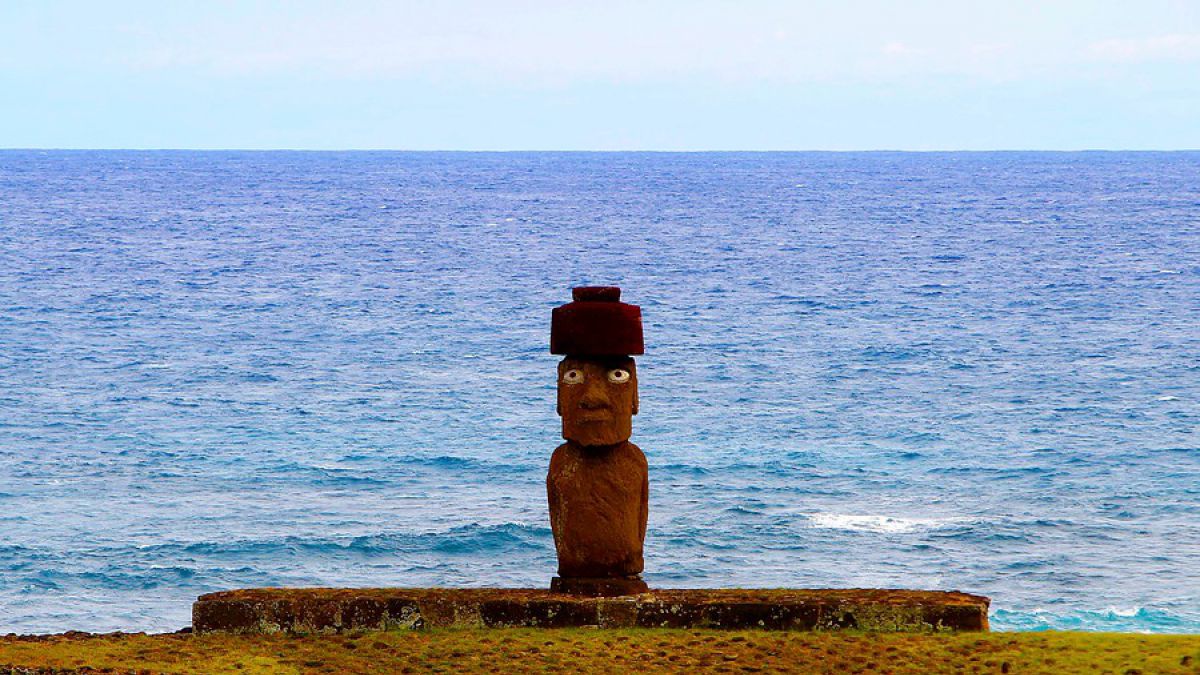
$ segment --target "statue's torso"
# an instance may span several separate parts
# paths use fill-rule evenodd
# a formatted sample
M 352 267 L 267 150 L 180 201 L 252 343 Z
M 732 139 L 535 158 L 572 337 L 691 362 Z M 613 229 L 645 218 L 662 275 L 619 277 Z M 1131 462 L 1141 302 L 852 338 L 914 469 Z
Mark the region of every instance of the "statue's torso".
M 646 523 L 648 478 L 646 457 L 636 445 L 626 442 L 610 448 L 591 448 L 568 442 L 558 447 L 552 457 L 547 482 L 551 522 L 558 554 L 559 575 L 577 577 L 608 577 L 637 575 L 643 570 L 643 543 Z

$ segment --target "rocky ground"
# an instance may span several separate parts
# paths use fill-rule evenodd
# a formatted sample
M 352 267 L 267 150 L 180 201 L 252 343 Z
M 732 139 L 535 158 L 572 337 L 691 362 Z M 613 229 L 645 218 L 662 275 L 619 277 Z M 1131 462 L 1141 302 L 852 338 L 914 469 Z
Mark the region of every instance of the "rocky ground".
M 1118 675 L 1161 673 L 1200 673 L 1200 635 L 1152 635 L 1046 632 L 1038 633 L 967 633 L 933 634 L 689 630 L 671 629 L 440 629 L 423 631 L 357 632 L 329 635 L 70 634 L 0 637 L 0 675 L 87 673 L 545 673 L 666 672 L 781 673 L 1110 673 Z

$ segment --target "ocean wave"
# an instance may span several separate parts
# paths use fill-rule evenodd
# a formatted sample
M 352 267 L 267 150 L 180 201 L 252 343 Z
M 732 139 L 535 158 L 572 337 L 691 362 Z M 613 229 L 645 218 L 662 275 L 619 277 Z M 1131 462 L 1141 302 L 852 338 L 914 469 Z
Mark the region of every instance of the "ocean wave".
M 708 476 L 712 471 L 706 467 L 693 465 L 676 464 L 651 465 L 651 471 L 660 471 L 665 474 L 676 478 L 685 476 L 698 477 Z
M 906 518 L 883 515 L 867 515 L 828 513 L 816 513 L 805 515 L 811 528 L 830 529 L 888 534 L 902 534 L 934 531 L 958 527 L 975 522 L 974 519 L 961 517 L 941 518 Z
M 446 455 L 422 456 L 403 457 L 393 460 L 398 464 L 410 466 L 418 466 L 441 470 L 482 471 L 493 473 L 520 473 L 532 471 L 543 471 L 544 467 L 531 464 L 518 464 L 485 460 L 474 457 L 467 457 Z
M 410 532 L 394 532 L 342 537 L 308 537 L 292 536 L 258 539 L 245 539 L 225 541 L 204 541 L 185 544 L 162 544 L 138 547 L 139 553 L 143 558 L 186 556 L 199 556 L 226 559 L 234 558 L 287 557 L 307 558 L 324 554 L 356 554 L 365 556 L 396 555 L 427 552 L 462 554 L 544 549 L 549 544 L 552 534 L 549 528 L 521 523 L 510 522 L 498 524 L 467 524 L 440 531 Z M 106 551 L 109 555 L 121 553 L 120 548 Z
M 443 534 L 422 535 L 422 542 L 432 542 L 432 550 L 444 553 L 463 553 L 467 554 L 518 549 L 541 549 L 552 535 L 550 528 L 514 523 L 506 523 L 501 525 L 484 526 L 472 525 L 457 527 Z
M 1200 613 L 1194 612 L 1185 613 L 1163 608 L 1135 606 L 1131 607 L 1110 606 L 1102 609 L 1074 609 L 1070 610 L 1041 608 L 1025 610 L 994 609 L 990 617 L 991 627 L 996 630 L 1015 631 L 1065 630 L 1109 631 L 1155 633 L 1200 633 Z
M 9 588 L 26 595 L 48 590 L 81 589 L 98 592 L 163 589 L 176 592 L 196 587 L 217 578 L 242 577 L 263 577 L 263 571 L 246 566 L 236 568 L 198 565 L 141 565 L 120 559 L 93 569 L 79 569 L 73 566 L 75 561 L 59 560 L 53 566 L 35 570 L 16 568 L 6 570 L 5 575 Z
M 731 464 L 714 467 L 711 471 L 719 474 L 730 472 L 743 472 L 753 474 L 778 476 L 795 477 L 800 469 L 814 468 L 814 464 L 804 463 L 778 462 L 757 463 L 743 462 L 736 462 Z

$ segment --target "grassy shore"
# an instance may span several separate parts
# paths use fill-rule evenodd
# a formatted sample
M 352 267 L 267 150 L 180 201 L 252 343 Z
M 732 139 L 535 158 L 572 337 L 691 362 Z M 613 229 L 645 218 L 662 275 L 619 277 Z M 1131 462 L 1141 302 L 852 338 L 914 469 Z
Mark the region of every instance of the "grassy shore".
M 1200 673 L 1200 635 L 1156 635 L 1053 632 L 926 634 L 882 633 L 825 633 L 649 629 L 609 630 L 584 629 L 446 629 L 410 632 L 364 632 L 322 636 L 186 634 L 146 635 L 72 635 L 0 637 L 0 674 L 52 672 L 219 673 L 371 673 L 394 672 L 495 673 L 707 672 L 902 673 L 1111 673 L 1119 675 L 1162 673 Z

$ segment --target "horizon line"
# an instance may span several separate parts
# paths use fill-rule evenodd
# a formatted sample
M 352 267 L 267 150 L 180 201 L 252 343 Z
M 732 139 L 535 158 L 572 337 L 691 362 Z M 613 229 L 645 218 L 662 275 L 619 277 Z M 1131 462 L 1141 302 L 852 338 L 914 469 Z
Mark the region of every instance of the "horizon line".
M 293 148 L 286 147 L 254 148 L 223 147 L 217 148 L 161 147 L 15 147 L 0 147 L 0 152 L 284 152 L 307 153 L 429 153 L 496 154 L 513 153 L 609 154 L 721 154 L 822 153 L 826 154 L 885 153 L 896 154 L 979 153 L 1052 153 L 1068 154 L 1095 153 L 1191 153 L 1200 152 L 1200 148 L 1077 148 L 1066 149 L 1044 148 L 942 149 L 907 149 L 899 148 L 853 149 L 518 149 L 415 149 L 393 148 Z

